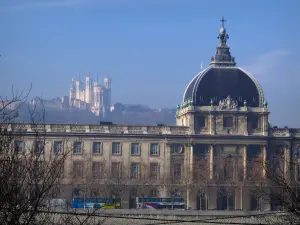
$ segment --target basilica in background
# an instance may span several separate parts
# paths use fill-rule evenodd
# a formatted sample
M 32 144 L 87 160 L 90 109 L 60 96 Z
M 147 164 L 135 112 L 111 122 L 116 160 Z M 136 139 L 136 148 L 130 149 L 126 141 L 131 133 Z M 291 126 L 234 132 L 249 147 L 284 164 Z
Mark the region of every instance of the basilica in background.
M 102 118 L 106 118 L 106 114 L 110 113 L 111 95 L 111 79 L 107 77 L 104 78 L 104 85 L 101 85 L 98 79 L 95 82 L 89 74 L 85 79 L 85 88 L 83 85 L 82 81 L 79 79 L 75 81 L 72 78 L 72 82 L 70 90 L 69 99 L 69 107 L 73 107 L 81 109 L 88 109 L 96 115 Z
M 176 116 L 176 126 L 166 126 L 162 124 L 155 126 L 118 125 L 109 123 L 90 125 L 68 124 L 46 124 L 46 141 L 43 147 L 49 154 L 45 155 L 45 159 L 51 160 L 51 155 L 71 149 L 71 153 L 64 166 L 64 173 L 60 189 L 61 197 L 71 199 L 75 190 L 84 190 L 76 195 L 93 196 L 102 195 L 104 174 L 110 174 L 111 179 L 122 178 L 122 191 L 119 192 L 123 208 L 135 208 L 134 196 L 156 196 L 167 197 L 177 195 L 184 197 L 187 209 L 234 210 L 264 210 L 277 209 L 276 201 L 258 195 L 255 188 L 255 183 L 265 179 L 266 174 L 265 167 L 254 163 L 259 162 L 266 163 L 274 152 L 280 151 L 286 159 L 292 160 L 299 156 L 300 148 L 300 129 L 276 128 L 271 128 L 268 119 L 269 114 L 268 105 L 259 82 L 250 73 L 236 65 L 236 60 L 231 54 L 227 42 L 229 37 L 222 18 L 222 24 L 218 35 L 219 43 L 208 67 L 195 76 L 186 87 L 182 103 L 178 106 Z M 110 80 L 106 77 L 103 88 L 98 82 L 93 83 L 91 77 L 86 77 L 86 86 L 83 90 L 80 81 L 73 82 L 70 92 L 70 104 L 79 107 L 88 103 L 96 114 L 100 114 L 106 111 L 106 106 L 110 106 Z M 27 134 L 23 141 L 29 145 L 34 143 L 34 131 L 45 128 L 25 124 Z M 283 171 L 287 170 L 287 164 L 282 164 Z M 266 194 L 274 190 L 266 187 Z M 113 188 L 105 189 L 113 192 Z

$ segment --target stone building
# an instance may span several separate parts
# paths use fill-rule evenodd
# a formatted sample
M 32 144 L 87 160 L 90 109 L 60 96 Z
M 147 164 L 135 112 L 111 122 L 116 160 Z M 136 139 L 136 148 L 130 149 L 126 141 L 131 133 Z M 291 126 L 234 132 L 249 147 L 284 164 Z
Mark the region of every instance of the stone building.
M 94 81 L 90 75 L 85 77 L 85 87 L 80 79 L 74 81 L 72 78 L 72 83 L 70 88 L 69 101 L 69 106 L 81 109 L 85 109 L 89 110 L 98 116 L 100 116 L 105 119 L 107 115 L 110 111 L 111 99 L 111 79 L 107 77 L 104 78 L 104 85 L 101 85 L 99 81 Z
M 250 73 L 236 65 L 235 59 L 231 56 L 227 41 L 229 37 L 222 21 L 222 25 L 218 37 L 220 41 L 215 54 L 211 59 L 210 66 L 196 75 L 188 85 L 183 96 L 183 103 L 179 106 L 176 114 L 177 126 L 134 126 L 118 125 L 106 123 L 97 125 L 55 124 L 38 125 L 24 124 L 22 129 L 26 134 L 25 142 L 30 146 L 34 140 L 36 131 L 46 131 L 46 139 L 44 149 L 46 159 L 53 155 L 70 149 L 70 153 L 64 165 L 64 173 L 60 188 L 62 196 L 71 199 L 74 190 L 84 190 L 84 196 L 93 196 L 97 187 L 105 186 L 105 175 L 110 174 L 110 182 L 114 179 L 115 185 L 119 188 L 117 194 L 110 184 L 109 191 L 111 195 L 119 194 L 124 208 L 134 207 L 133 197 L 138 195 L 149 196 L 165 196 L 182 195 L 185 199 L 187 208 L 219 210 L 229 209 L 234 210 L 265 210 L 276 209 L 276 204 L 270 199 L 258 197 L 255 192 L 255 181 L 259 182 L 265 178 L 266 174 L 264 166 L 274 152 L 280 151 L 286 159 L 290 160 L 294 159 L 300 155 L 300 129 L 278 128 L 271 128 L 268 119 L 269 113 L 263 91 L 259 83 Z M 288 165 L 283 164 L 284 171 Z M 267 188 L 267 192 L 274 191 Z M 99 196 L 104 193 L 100 190 Z

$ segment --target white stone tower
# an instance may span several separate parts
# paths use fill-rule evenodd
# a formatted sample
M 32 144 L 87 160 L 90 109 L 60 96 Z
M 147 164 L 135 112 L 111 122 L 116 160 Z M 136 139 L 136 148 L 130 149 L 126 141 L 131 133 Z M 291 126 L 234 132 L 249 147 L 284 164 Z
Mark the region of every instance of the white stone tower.
M 93 81 L 90 75 L 90 73 L 86 78 L 86 82 L 85 86 L 86 84 L 85 91 L 85 102 L 88 104 L 92 105 L 93 101 Z
M 73 78 L 72 77 L 72 81 L 70 89 L 69 98 L 69 102 L 70 106 L 73 106 L 73 100 L 76 99 L 76 88 L 75 83 Z
M 98 83 L 98 79 L 95 83 L 94 81 L 93 92 L 93 102 L 92 106 L 93 105 L 91 109 L 94 114 L 98 116 L 100 115 L 101 99 L 101 86 L 99 82 Z
M 107 120 L 109 116 L 110 111 L 111 99 L 111 78 L 105 76 L 104 81 L 103 98 L 102 111 L 101 115 L 103 119 Z

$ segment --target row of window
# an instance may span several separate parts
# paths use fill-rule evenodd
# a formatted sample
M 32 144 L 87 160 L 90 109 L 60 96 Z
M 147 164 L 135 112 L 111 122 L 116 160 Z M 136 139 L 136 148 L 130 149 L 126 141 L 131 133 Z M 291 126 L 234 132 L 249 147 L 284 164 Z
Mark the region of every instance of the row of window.
M 112 142 L 112 155 L 122 155 L 122 147 L 120 142 Z M 139 156 L 141 153 L 141 147 L 140 143 L 131 143 L 131 155 L 135 156 Z M 95 154 L 101 154 L 103 153 L 102 149 L 103 150 L 102 146 L 104 144 L 101 142 L 93 142 L 92 149 L 92 153 Z M 150 146 L 150 155 L 153 156 L 159 156 L 160 154 L 159 148 L 159 144 L 157 143 L 151 143 Z M 81 154 L 82 152 L 82 142 L 74 142 L 73 149 L 73 153 L 76 154 Z M 54 150 L 55 152 L 55 147 Z
M 103 143 L 101 142 L 93 142 L 92 147 L 92 153 L 95 154 L 102 154 L 103 152 Z M 141 153 L 141 144 L 139 143 L 131 143 L 131 155 L 134 156 L 139 156 Z M 122 154 L 122 150 L 121 143 L 119 142 L 112 142 L 112 155 L 120 155 Z M 73 154 L 81 154 L 83 151 L 83 143 L 80 141 L 75 141 L 73 144 Z M 150 146 L 150 155 L 153 156 L 159 156 L 160 154 L 159 144 L 157 143 L 151 143 Z M 54 141 L 53 145 L 53 149 L 54 153 L 63 153 L 63 145 L 64 145 L 63 141 Z M 22 141 L 16 140 L 14 145 L 16 153 L 17 152 L 22 152 L 25 150 L 25 146 L 24 141 Z M 44 148 L 44 144 L 45 145 L 43 141 L 35 141 L 34 144 L 34 148 L 35 152 L 42 152 Z M 173 144 L 171 148 L 171 152 L 174 153 L 179 153 L 179 154 L 183 152 L 183 147 L 179 144 Z
M 149 167 L 141 168 L 141 164 L 136 162 L 135 163 L 131 163 L 130 170 L 130 178 L 133 179 L 140 179 L 141 177 L 141 173 L 147 173 L 149 174 L 145 177 L 145 179 L 158 180 L 160 177 L 160 164 L 158 163 L 151 163 L 150 162 Z M 92 165 L 92 175 L 93 179 L 99 179 L 103 178 L 107 175 L 105 172 L 104 163 L 102 162 L 93 162 Z M 112 162 L 111 165 L 111 174 L 110 172 L 111 177 L 117 178 L 122 176 L 122 170 L 124 173 L 124 169 L 122 167 L 122 163 L 120 162 Z M 85 175 L 84 170 L 84 162 L 73 162 L 73 174 L 74 178 L 81 178 Z M 181 180 L 183 167 L 183 164 L 178 163 L 173 165 L 172 164 L 171 175 L 174 179 L 175 180 Z
M 253 115 L 249 115 L 247 118 L 247 122 L 249 126 L 253 129 L 255 129 L 259 127 L 259 119 L 258 117 Z M 226 128 L 233 128 L 234 126 L 234 117 L 232 116 L 224 116 L 223 119 L 223 127 Z M 199 116 L 198 119 L 198 124 L 199 128 L 203 128 L 207 127 L 207 123 L 206 118 L 205 116 Z

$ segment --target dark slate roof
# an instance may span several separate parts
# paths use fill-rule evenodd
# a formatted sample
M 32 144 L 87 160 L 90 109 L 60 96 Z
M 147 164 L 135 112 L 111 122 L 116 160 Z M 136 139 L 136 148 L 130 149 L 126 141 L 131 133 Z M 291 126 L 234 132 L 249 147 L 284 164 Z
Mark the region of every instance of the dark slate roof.
M 252 107 L 262 107 L 264 99 L 262 88 L 255 78 L 249 73 L 241 68 L 233 66 L 232 67 L 224 66 L 226 67 L 215 66 L 211 66 L 201 72 L 196 76 L 192 80 L 187 87 L 184 94 L 183 101 L 190 99 L 192 100 L 194 105 L 201 106 L 210 105 L 211 98 L 215 102 L 212 104 L 217 105 L 221 99 L 222 100 L 229 96 L 233 99 L 238 101 L 239 106 L 242 106 L 245 100 L 247 101 L 247 106 Z

